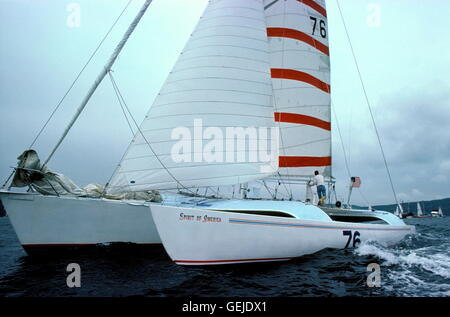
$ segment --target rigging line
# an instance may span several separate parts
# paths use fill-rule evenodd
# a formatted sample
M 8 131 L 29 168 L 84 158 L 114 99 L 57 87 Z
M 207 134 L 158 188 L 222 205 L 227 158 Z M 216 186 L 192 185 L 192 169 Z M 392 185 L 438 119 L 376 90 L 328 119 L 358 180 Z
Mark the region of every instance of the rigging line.
M 360 188 L 358 188 L 358 191 L 365 202 L 366 202 L 367 206 L 371 206 L 370 202 L 368 201 Z
M 122 111 L 132 135 L 133 137 L 135 134 L 135 133 L 129 120 L 123 105 L 120 97 L 118 93 L 118 89 L 114 82 L 113 81 L 111 73 L 112 71 L 110 70 L 108 74 L 110 78 L 111 82 L 117 98 Z
M 345 149 L 344 140 L 343 140 L 341 132 L 337 114 L 335 110 L 335 108 L 332 103 L 331 106 L 335 119 L 336 125 L 338 132 L 339 137 L 341 142 L 342 149 L 343 151 L 345 164 L 347 172 L 349 179 L 352 177 L 351 174 L 348 161 L 347 162 L 347 157 Z M 359 192 L 361 196 L 368 206 L 371 205 L 369 201 L 368 201 L 360 188 L 358 188 L 358 192 Z
M 348 147 L 348 154 L 347 152 L 348 157 L 349 165 L 351 164 L 352 144 L 352 142 L 353 132 L 351 128 L 353 120 L 353 103 L 350 102 L 349 113 L 349 123 L 347 132 L 348 134 L 348 139 L 347 143 Z
M 116 81 L 111 73 L 110 72 L 110 77 L 114 85 L 117 87 L 117 91 L 134 124 L 136 127 L 138 132 L 142 137 L 157 160 L 166 171 L 168 174 L 179 186 L 193 194 L 194 194 L 194 192 L 188 188 L 183 185 L 169 170 L 164 164 L 159 157 L 155 152 L 142 131 L 141 130 L 125 101 L 121 92 L 118 87 Z M 108 186 L 108 184 L 104 187 Z
M 212 191 L 212 195 L 213 197 L 215 193 L 216 195 L 216 197 L 220 197 L 219 194 L 219 186 L 217 190 L 217 191 L 213 189 L 209 186 L 208 185 L 207 190 L 208 190 Z
M 107 32 L 99 44 L 90 56 L 89 58 L 67 90 L 54 109 L 51 113 L 49 117 L 39 131 L 28 148 L 31 149 L 35 144 L 51 120 L 61 105 L 76 83 L 80 77 L 100 48 L 111 32 L 122 16 L 133 0 L 129 0 L 129 1 Z M 14 175 L 15 171 L 13 170 L 10 174 L 1 188 L 5 188 L 10 179 Z
M 277 198 L 272 193 L 270 190 L 270 189 L 266 183 L 265 180 L 262 180 L 262 182 L 267 191 L 272 198 L 273 199 Z
M 51 120 L 65 99 L 76 83 L 80 77 L 100 48 L 122 16 L 133 0 L 129 0 L 129 1 L 120 14 L 116 19 L 103 38 L 99 44 L 90 56 L 89 58 L 68 89 L 60 100 L 43 126 L 40 130 L 35 138 L 29 147 L 30 150 L 34 145 Z
M 341 145 L 343 152 L 344 156 L 344 160 L 347 173 L 349 178 L 351 177 L 351 175 L 346 153 L 344 143 L 342 136 L 338 119 L 336 112 L 334 108 L 333 103 L 331 106 L 335 119 L 336 125 L 338 132 L 339 137 L 341 141 Z
M 113 87 L 117 97 L 120 105 L 124 113 L 124 115 L 131 131 L 132 131 L 133 138 L 135 134 L 132 128 L 132 126 L 126 114 L 124 106 L 125 102 L 122 98 L 122 95 L 121 95 L 118 87 L 112 76 L 112 71 L 111 69 L 108 73 L 109 76 Z M 120 166 L 120 163 L 119 163 L 110 177 L 106 184 L 104 189 L 104 193 L 106 193 L 106 190 L 111 180 L 116 173 Z M 122 156 L 119 162 L 122 162 L 126 155 L 128 151 L 126 150 Z M 132 117 L 130 110 L 127 108 L 130 117 Z
M 15 173 L 15 169 L 13 169 L 9 176 L 8 176 L 6 180 L 2 186 L 1 189 L 4 189 L 11 178 L 14 174 Z
M 398 200 L 394 186 L 389 168 L 387 161 L 381 141 L 381 140 L 372 110 L 364 83 L 360 69 L 356 57 L 352 43 L 350 39 L 349 33 L 345 23 L 341 8 L 338 0 L 336 0 L 342 22 L 344 27 L 345 31 L 350 47 L 352 54 L 357 70 L 359 77 L 363 90 L 365 98 L 369 111 L 374 128 L 380 148 L 388 176 L 389 180 L 394 196 L 397 205 L 399 204 Z
M 132 126 L 125 111 L 123 104 L 126 101 L 122 101 L 120 92 L 112 76 L 112 71 L 111 69 L 108 73 L 109 76 L 114 90 L 118 99 L 118 100 L 130 129 L 132 132 L 133 138 L 135 134 L 132 128 Z M 120 161 L 121 163 L 124 159 L 128 151 L 126 149 L 120 160 L 118 165 L 116 167 L 108 180 L 105 185 L 104 188 L 102 195 L 104 196 L 106 194 L 106 190 L 109 185 L 110 182 L 116 173 L 120 166 Z M 131 117 L 131 113 L 128 108 L 128 111 Z
M 51 159 L 59 148 L 73 127 L 88 104 L 94 94 L 106 76 L 108 72 L 112 67 L 118 58 L 126 43 L 129 39 L 141 20 L 153 0 L 146 0 L 144 4 L 136 15 L 112 53 L 107 62 L 101 71 L 97 76 L 94 82 L 82 100 L 75 113 L 71 119 L 45 161 L 44 164 L 47 164 Z

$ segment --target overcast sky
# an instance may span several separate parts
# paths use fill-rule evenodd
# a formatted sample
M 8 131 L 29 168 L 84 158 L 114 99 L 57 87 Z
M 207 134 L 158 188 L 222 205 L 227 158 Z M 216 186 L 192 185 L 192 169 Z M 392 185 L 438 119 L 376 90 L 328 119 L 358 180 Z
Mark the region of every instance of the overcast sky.
M 406 201 L 426 200 L 450 197 L 450 53 L 450 0 L 339 0 L 361 70 L 399 199 Z M 90 55 L 129 0 L 0 0 L 0 178 L 2 182 L 16 163 L 16 157 L 26 149 Z M 340 199 L 346 196 L 347 177 L 341 141 L 345 146 L 352 175 L 362 177 L 362 193 L 371 204 L 392 203 L 394 199 L 358 76 L 335 0 L 327 0 L 332 71 L 332 98 L 342 134 L 342 141 L 333 115 L 333 173 L 336 178 Z M 152 4 L 113 68 L 116 79 L 137 121 L 141 121 L 186 42 L 206 4 L 206 0 L 155 0 Z M 49 165 L 54 170 L 64 173 L 80 185 L 91 183 L 105 183 L 111 175 L 130 140 L 131 136 L 109 80 L 105 80 Z M 43 159 L 48 154 L 120 38 L 144 1 L 134 0 L 104 45 L 34 147 Z M 79 25 L 69 9 L 75 7 L 80 7 Z M 363 197 L 356 191 L 353 202 L 365 204 Z

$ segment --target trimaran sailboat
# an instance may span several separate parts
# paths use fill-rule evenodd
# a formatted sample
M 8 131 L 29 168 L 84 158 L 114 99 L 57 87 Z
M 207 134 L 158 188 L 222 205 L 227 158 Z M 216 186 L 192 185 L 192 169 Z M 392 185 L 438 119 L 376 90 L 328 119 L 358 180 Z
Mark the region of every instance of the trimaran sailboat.
M 186 46 L 130 144 L 118 168 L 105 188 L 79 188 L 62 175 L 50 172 L 39 160 L 35 151 L 29 150 L 22 155 L 11 186 L 29 186 L 40 193 L 1 191 L 0 196 L 21 244 L 29 251 L 37 247 L 82 245 L 115 242 L 142 243 L 163 243 L 170 257 L 178 264 L 217 264 L 285 260 L 328 248 L 353 247 L 364 241 L 373 240 L 392 245 L 416 230 L 391 213 L 381 211 L 347 210 L 340 208 L 322 208 L 298 201 L 277 199 L 277 189 L 310 180 L 316 169 L 331 182 L 330 70 L 326 11 L 324 0 L 221 0 L 211 0 Z M 121 49 L 152 1 L 147 0 L 51 154 L 52 156 L 102 80 L 109 72 Z M 175 190 L 184 194 L 175 199 L 161 201 L 155 190 Z M 249 193 L 255 195 L 257 187 L 270 193 L 269 199 L 251 199 Z M 215 188 L 215 199 L 201 194 L 206 189 Z M 129 192 L 145 196 L 145 202 Z

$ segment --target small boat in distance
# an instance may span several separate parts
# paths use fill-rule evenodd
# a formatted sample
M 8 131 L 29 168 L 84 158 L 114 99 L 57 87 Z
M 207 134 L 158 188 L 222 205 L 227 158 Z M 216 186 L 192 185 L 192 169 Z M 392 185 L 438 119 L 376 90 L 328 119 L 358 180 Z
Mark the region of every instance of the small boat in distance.
M 431 212 L 431 216 L 434 217 L 444 217 L 441 207 L 439 207 L 438 210 L 432 210 Z
M 427 218 L 431 216 L 428 215 L 424 215 L 422 210 L 421 205 L 418 201 L 417 203 L 417 215 L 412 217 L 415 218 Z

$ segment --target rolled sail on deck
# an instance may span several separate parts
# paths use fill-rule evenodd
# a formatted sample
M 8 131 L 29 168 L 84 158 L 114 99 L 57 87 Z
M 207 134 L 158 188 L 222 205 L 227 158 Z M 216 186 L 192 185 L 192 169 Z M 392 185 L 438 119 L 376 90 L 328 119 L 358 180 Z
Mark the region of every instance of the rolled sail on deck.
M 279 124 L 281 137 L 280 144 L 279 172 L 283 176 L 311 176 L 317 169 L 326 176 L 331 176 L 331 131 L 330 92 L 330 61 L 329 57 L 327 19 L 324 0 L 264 0 L 267 29 L 271 59 L 271 72 L 273 87 L 274 120 Z
M 195 134 L 194 123 L 201 123 L 203 133 L 209 128 L 218 128 L 225 132 L 226 127 L 271 127 L 275 126 L 272 102 L 272 89 L 270 60 L 263 0 L 244 1 L 240 0 L 212 0 L 209 4 L 182 53 L 171 72 L 129 147 L 120 165 L 109 184 L 107 192 L 139 191 L 153 189 L 174 189 L 184 187 L 198 187 L 227 185 L 243 183 L 270 175 L 262 166 L 266 166 L 267 162 L 242 161 L 208 162 L 200 156 L 203 147 L 192 146 L 191 152 L 187 153 L 191 158 L 191 162 L 176 162 L 172 154 L 173 148 L 178 142 L 176 131 L 190 131 L 194 139 L 203 141 L 203 146 L 210 141 L 207 136 Z M 249 145 L 256 136 L 248 134 L 247 141 Z

